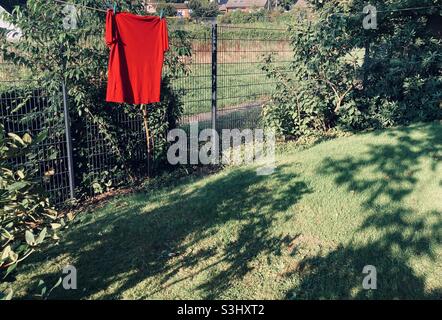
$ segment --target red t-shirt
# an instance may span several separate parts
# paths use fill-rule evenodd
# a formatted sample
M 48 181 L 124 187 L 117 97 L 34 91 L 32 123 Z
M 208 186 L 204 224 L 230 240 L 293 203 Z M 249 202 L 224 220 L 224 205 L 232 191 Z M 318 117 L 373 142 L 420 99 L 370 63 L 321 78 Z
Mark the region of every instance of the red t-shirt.
M 106 20 L 106 42 L 110 49 L 110 54 L 108 70 L 108 80 L 106 100 L 110 102 L 137 104 L 146 104 L 160 102 L 160 91 L 162 71 L 164 59 L 164 54 L 169 48 L 167 26 L 166 20 L 155 16 L 141 16 L 128 13 L 117 13 L 115 16 L 112 10 L 108 10 Z

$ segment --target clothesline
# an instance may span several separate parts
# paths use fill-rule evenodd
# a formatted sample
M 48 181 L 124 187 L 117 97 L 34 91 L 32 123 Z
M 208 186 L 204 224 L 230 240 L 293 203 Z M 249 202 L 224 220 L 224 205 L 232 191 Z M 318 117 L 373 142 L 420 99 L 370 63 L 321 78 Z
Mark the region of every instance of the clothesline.
M 89 6 L 70 2 L 61 0 L 52 0 L 54 1 L 61 4 L 71 5 L 88 9 L 106 13 L 107 11 L 107 9 L 103 9 Z M 156 5 L 160 4 L 167 5 L 167 3 L 163 2 L 148 2 L 145 4 Z
M 438 8 L 442 9 L 442 5 L 432 5 L 434 6 L 429 6 L 411 7 L 394 9 L 386 10 L 377 10 L 377 13 L 404 12 L 402 11 L 417 11 L 429 9 L 434 9 Z M 62 4 L 71 5 L 84 8 L 86 9 L 93 10 L 106 13 L 108 11 L 104 9 L 103 9 L 75 3 L 70 2 L 61 0 L 52 0 L 55 2 Z M 366 15 L 367 13 L 362 12 L 356 13 L 352 13 L 339 12 L 335 13 L 331 13 L 330 15 L 340 15 L 353 16 Z M 167 3 L 151 2 L 149 2 L 145 4 L 149 4 L 153 5 L 158 4 L 162 4 L 167 5 Z M 212 18 L 214 17 L 203 16 L 205 17 L 200 17 L 203 18 Z

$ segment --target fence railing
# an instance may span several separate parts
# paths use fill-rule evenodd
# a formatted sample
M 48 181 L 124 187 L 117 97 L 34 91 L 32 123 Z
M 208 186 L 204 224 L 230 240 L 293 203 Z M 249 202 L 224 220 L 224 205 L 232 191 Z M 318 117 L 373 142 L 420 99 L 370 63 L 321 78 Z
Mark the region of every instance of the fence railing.
M 99 124 L 93 120 L 88 120 L 86 126 L 86 152 L 78 159 L 76 154 L 70 155 L 69 150 L 76 147 L 69 135 L 69 121 L 64 112 L 66 96 L 61 88 L 59 92 L 50 94 L 35 81 L 14 80 L 12 75 L 28 75 L 27 70 L 8 64 L 0 63 L 0 121 L 8 132 L 37 134 L 42 130 L 48 130 L 49 134 L 48 139 L 38 147 L 41 180 L 55 204 L 62 204 L 73 196 L 79 197 L 79 188 L 74 188 L 74 171 L 79 164 L 86 173 L 82 180 L 90 182 L 85 193 L 92 194 L 103 192 L 102 185 L 113 188 L 146 175 L 147 155 L 143 120 L 139 112 L 124 112 L 120 106 L 109 106 L 110 116 L 124 134 L 125 144 L 124 148 L 130 148 L 128 163 L 119 162 L 115 144 L 110 144 L 107 137 L 100 133 Z M 269 99 L 276 83 L 267 78 L 261 67 L 266 55 L 273 54 L 273 63 L 282 66 L 288 65 L 291 55 L 290 45 L 285 31 L 280 29 L 247 28 L 232 26 L 202 25 L 196 31 L 191 29 L 187 32 L 191 42 L 191 56 L 184 60 L 189 73 L 173 80 L 172 84 L 173 88 L 182 92 L 181 102 L 183 111 L 180 124 L 184 128 L 197 121 L 200 130 L 207 128 L 226 129 L 253 129 L 259 126 L 262 107 Z M 116 166 L 130 167 L 132 170 L 114 170 Z M 16 164 L 21 166 L 26 159 L 16 159 Z M 72 164 L 68 164 L 70 156 Z

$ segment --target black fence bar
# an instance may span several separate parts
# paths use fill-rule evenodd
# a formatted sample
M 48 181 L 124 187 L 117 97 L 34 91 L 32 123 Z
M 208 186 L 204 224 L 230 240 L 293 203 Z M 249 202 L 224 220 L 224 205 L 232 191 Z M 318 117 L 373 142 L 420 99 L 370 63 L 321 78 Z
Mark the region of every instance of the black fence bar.
M 217 112 L 217 25 L 215 22 L 212 26 L 212 62 L 211 60 L 212 68 L 212 84 L 211 91 L 212 89 L 211 110 L 211 114 L 212 128 L 215 132 L 216 130 Z
M 65 128 L 66 143 L 67 155 L 68 167 L 69 177 L 69 181 L 70 199 L 73 200 L 75 199 L 74 173 L 73 153 L 71 133 L 69 112 L 67 90 L 65 82 L 63 82 L 62 85 L 63 105 Z

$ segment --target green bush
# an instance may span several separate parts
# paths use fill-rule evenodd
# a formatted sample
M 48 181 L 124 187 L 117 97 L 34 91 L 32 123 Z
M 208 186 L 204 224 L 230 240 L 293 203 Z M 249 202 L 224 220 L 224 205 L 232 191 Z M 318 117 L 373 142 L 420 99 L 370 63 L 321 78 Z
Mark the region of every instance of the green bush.
M 159 14 L 161 13 L 161 10 L 163 10 L 163 16 L 168 17 L 173 17 L 177 15 L 177 11 L 175 7 L 173 5 L 166 3 L 161 3 L 160 5 L 159 3 L 156 9 L 158 15 Z
M 228 12 L 223 15 L 219 17 L 219 23 L 224 24 L 242 24 L 246 23 L 265 22 L 270 22 L 273 20 L 271 15 L 268 10 L 260 9 L 259 10 L 255 10 L 251 12 L 236 11 Z
M 283 69 L 272 67 L 267 63 L 263 68 L 269 77 L 275 79 L 278 84 L 272 100 L 264 110 L 264 122 L 276 129 L 279 134 L 299 136 L 311 131 L 326 130 L 337 126 L 352 130 L 360 130 L 368 128 L 379 128 L 419 121 L 428 121 L 442 118 L 442 79 L 440 74 L 442 43 L 428 28 L 428 17 L 438 13 L 437 9 L 420 10 L 418 14 L 414 12 L 397 11 L 393 13 L 378 13 L 378 30 L 365 30 L 362 26 L 362 15 L 341 15 L 332 14 L 338 12 L 360 12 L 365 5 L 364 1 L 354 1 L 349 4 L 335 1 L 323 2 L 311 1 L 315 11 L 316 20 L 298 21 L 290 30 L 294 55 L 290 67 Z M 400 4 L 395 1 L 377 1 L 372 4 L 384 10 L 415 6 L 427 6 L 436 5 L 436 0 L 428 0 L 424 3 L 416 1 L 404 1 Z
M 190 0 L 188 5 L 190 10 L 192 10 L 191 15 L 192 18 L 199 18 L 216 17 L 219 13 L 218 4 L 215 2 L 210 2 L 207 0 Z
M 25 134 L 21 137 L 12 133 L 6 134 L 2 125 L 0 127 L 0 256 L 0 278 L 4 278 L 14 270 L 19 264 L 50 239 L 57 239 L 56 231 L 60 226 L 57 212 L 52 208 L 36 174 L 38 170 L 38 162 L 33 151 L 35 145 L 42 142 L 46 136 L 46 132 L 41 133 L 33 140 L 29 134 Z M 27 159 L 23 164 L 17 167 L 12 164 L 16 158 Z

